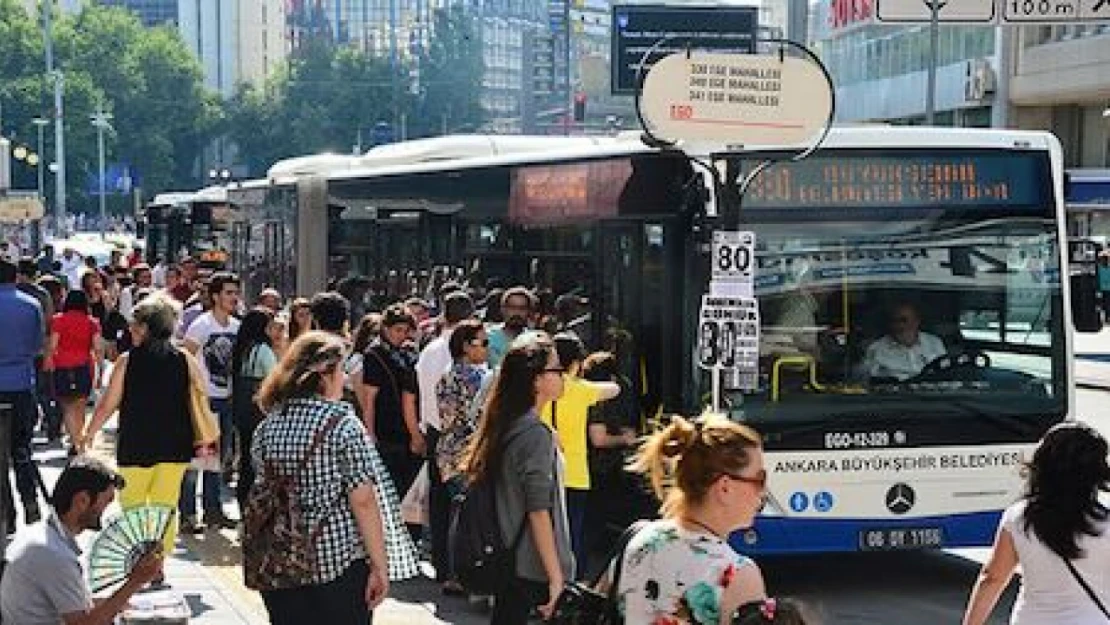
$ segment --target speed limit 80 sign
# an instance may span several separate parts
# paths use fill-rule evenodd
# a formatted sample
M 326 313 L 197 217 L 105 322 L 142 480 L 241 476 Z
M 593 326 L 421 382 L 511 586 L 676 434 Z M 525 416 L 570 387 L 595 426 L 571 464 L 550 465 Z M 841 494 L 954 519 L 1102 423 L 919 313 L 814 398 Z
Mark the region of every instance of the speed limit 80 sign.
M 715 281 L 722 281 L 752 283 L 753 273 L 755 234 L 750 232 L 714 231 L 712 241 L 712 267 L 711 278 Z

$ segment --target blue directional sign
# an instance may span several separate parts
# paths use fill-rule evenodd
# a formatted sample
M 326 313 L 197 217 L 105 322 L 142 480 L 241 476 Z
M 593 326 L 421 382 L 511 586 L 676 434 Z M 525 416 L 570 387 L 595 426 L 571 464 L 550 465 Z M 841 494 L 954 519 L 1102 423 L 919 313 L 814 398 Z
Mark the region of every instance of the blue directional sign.
M 813 501 L 814 509 L 819 512 L 827 512 L 832 509 L 834 502 L 834 498 L 832 494 L 826 491 L 820 491 L 814 496 Z
M 789 505 L 794 512 L 804 512 L 809 506 L 809 498 L 804 492 L 794 492 L 789 499 Z

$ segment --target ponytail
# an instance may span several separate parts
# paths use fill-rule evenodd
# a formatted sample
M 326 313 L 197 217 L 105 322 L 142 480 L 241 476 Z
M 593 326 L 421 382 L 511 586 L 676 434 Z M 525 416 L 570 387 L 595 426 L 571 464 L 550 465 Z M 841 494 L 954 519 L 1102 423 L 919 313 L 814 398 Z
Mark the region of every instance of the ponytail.
M 700 503 L 715 480 L 725 473 L 739 473 L 750 463 L 750 450 L 761 447 L 760 436 L 748 427 L 730 421 L 720 416 L 708 416 L 692 421 L 676 415 L 665 428 L 646 439 L 629 469 L 647 476 L 657 497 L 662 501 L 661 514 L 668 519 L 681 515 L 692 505 Z

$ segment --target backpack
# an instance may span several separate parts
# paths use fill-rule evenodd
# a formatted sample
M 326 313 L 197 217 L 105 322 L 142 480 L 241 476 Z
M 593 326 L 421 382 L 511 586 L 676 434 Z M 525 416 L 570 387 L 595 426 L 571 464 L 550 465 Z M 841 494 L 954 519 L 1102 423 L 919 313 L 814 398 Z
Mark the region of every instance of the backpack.
M 515 577 L 516 550 L 524 534 L 527 522 L 526 514 L 510 545 L 506 546 L 502 536 L 497 513 L 496 480 L 492 472 L 483 479 L 469 484 L 464 492 L 456 496 L 454 510 L 449 529 L 449 554 L 451 563 L 459 582 L 472 593 L 484 595 L 498 595 Z M 521 432 L 517 432 L 506 440 L 500 451 L 503 455 L 510 442 Z
M 265 461 L 261 478 L 251 487 L 243 514 L 243 536 L 242 541 L 244 580 L 247 587 L 258 591 L 291 588 L 313 584 L 316 569 L 315 546 L 330 514 L 325 515 L 315 527 L 309 530 L 296 488 L 296 476 L 302 473 L 326 437 L 339 423 L 344 413 L 340 413 L 332 417 L 317 431 L 309 448 L 291 474 L 280 474 L 271 460 Z

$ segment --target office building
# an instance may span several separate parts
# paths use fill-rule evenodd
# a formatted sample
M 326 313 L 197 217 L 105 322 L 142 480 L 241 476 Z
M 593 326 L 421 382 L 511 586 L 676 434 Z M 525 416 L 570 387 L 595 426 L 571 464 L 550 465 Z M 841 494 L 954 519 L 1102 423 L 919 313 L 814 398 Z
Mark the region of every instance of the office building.
M 224 98 L 232 96 L 239 83 L 261 83 L 286 57 L 284 6 L 282 0 L 240 0 L 229 2 L 218 0 L 177 0 L 177 25 L 186 44 L 202 63 L 206 87 L 219 92 Z
M 150 27 L 162 25 L 177 25 L 178 17 L 178 0 L 101 0 L 101 4 L 125 8 L 133 12 L 137 15 L 144 26 Z
M 1020 128 L 1049 130 L 1056 134 L 1063 146 L 1066 165 L 1070 167 L 1097 168 L 1110 167 L 1110 24 L 1095 25 L 1023 27 L 1017 35 L 1014 46 L 1012 77 L 1009 87 L 1010 102 L 1009 123 Z
M 833 77 L 836 92 L 837 122 L 886 122 L 911 124 L 924 123 L 930 36 L 928 25 L 897 26 L 881 24 L 876 21 L 874 0 L 828 0 L 811 6 L 810 29 L 815 49 Z M 996 28 L 991 26 L 940 25 L 937 55 L 935 124 L 971 127 L 990 127 L 997 65 Z

